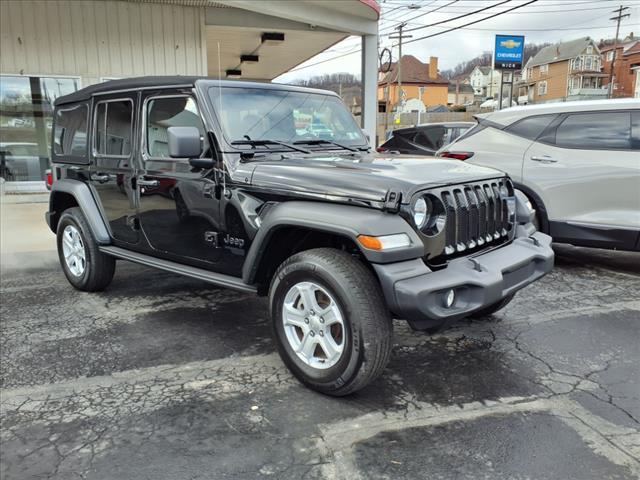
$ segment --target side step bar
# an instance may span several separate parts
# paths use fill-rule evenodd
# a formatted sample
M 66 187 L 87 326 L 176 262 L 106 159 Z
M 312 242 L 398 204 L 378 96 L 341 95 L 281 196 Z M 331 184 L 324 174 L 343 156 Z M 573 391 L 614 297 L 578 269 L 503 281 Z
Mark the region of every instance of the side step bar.
M 113 246 L 100 246 L 99 250 L 104 253 L 115 257 L 178 274 L 212 283 L 218 286 L 245 292 L 257 293 L 257 288 L 251 285 L 246 284 L 239 278 L 213 272 L 200 268 L 189 266 L 139 253 Z

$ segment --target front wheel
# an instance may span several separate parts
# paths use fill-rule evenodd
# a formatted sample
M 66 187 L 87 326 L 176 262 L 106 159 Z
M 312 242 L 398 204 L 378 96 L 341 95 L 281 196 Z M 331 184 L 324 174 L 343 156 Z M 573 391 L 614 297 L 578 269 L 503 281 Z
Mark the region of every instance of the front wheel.
M 287 260 L 280 266 L 271 284 L 269 296 L 273 329 L 280 356 L 291 371 L 302 383 L 315 390 L 334 396 L 342 396 L 355 392 L 371 382 L 381 374 L 389 360 L 392 344 L 392 322 L 377 281 L 369 270 L 357 259 L 343 251 L 327 248 L 319 248 L 298 253 Z

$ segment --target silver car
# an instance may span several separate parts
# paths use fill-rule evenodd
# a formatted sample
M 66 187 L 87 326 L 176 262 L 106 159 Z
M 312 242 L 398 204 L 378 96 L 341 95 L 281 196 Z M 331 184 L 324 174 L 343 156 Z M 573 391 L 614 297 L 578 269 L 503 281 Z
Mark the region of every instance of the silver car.
M 452 143 L 437 151 L 439 156 L 458 159 L 470 163 L 499 169 L 509 174 L 517 188 L 525 192 L 536 211 L 540 230 L 551 235 L 556 242 L 569 243 L 576 245 L 640 251 L 640 99 L 617 99 L 613 100 L 586 101 L 515 107 L 478 116 L 478 125 Z

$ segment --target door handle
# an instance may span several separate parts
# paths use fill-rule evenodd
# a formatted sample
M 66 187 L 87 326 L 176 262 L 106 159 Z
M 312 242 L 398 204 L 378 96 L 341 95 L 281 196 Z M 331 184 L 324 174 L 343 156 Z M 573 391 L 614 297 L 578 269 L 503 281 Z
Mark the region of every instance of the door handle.
M 543 163 L 555 163 L 558 161 L 547 155 L 543 155 L 541 156 L 532 156 L 529 158 L 533 161 L 535 161 Z
M 96 181 L 102 184 L 108 182 L 111 178 L 112 177 L 108 174 L 100 173 L 96 173 L 90 175 L 91 180 Z
M 156 187 L 160 184 L 158 180 L 147 180 L 143 178 L 139 178 L 137 182 L 139 186 L 146 187 Z

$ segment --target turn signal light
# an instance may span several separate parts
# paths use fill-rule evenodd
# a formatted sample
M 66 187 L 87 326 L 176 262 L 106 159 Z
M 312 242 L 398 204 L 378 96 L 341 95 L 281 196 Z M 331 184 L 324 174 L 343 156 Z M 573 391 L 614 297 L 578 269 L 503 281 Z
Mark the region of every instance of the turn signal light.
M 453 152 L 445 151 L 440 154 L 441 157 L 450 158 L 461 160 L 463 161 L 472 157 L 475 154 L 472 152 Z
M 359 235 L 357 238 L 358 242 L 365 248 L 372 250 L 380 251 L 406 247 L 410 246 L 411 242 L 409 236 L 404 233 L 396 234 L 375 237 L 375 236 Z

